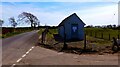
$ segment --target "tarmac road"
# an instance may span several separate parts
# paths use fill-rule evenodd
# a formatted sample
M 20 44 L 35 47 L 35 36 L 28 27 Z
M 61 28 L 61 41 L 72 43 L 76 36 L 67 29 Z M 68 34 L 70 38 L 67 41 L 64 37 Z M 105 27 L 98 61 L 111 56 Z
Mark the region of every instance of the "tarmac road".
M 110 54 L 110 55 L 81 55 L 72 54 L 60 52 L 58 52 L 48 49 L 40 47 L 39 46 L 33 47 L 36 42 L 37 44 L 38 38 L 38 33 L 37 35 L 36 31 L 31 31 L 33 32 L 29 32 L 25 33 L 12 37 L 5 39 L 3 39 L 3 50 L 2 48 L 3 52 L 3 57 L 2 59 L 3 65 L 11 65 L 6 67 L 11 67 L 9 66 L 18 67 L 29 67 L 31 64 L 31 67 L 51 67 L 49 66 L 53 67 L 57 67 L 59 66 L 54 66 L 55 65 L 60 65 L 60 67 L 64 67 L 62 66 L 61 65 L 77 65 L 79 66 L 76 67 L 80 67 L 79 65 L 84 65 L 88 65 L 87 67 L 89 67 L 89 65 L 91 65 L 106 65 L 101 67 L 117 67 L 116 65 L 118 65 L 118 55 L 115 54 L 115 55 Z M 114 65 L 112 66 L 105 66 L 107 65 Z M 70 66 L 66 66 L 69 67 L 70 67 Z M 83 66 L 85 67 L 87 66 L 85 66 Z M 100 67 L 102 66 L 98 66 Z M 30 53 L 27 53 L 28 52 Z M 75 66 L 72 66 L 73 67 Z M 91 66 L 92 67 L 94 66 Z
M 33 46 L 35 45 L 36 42 L 37 44 L 38 38 L 37 30 L 35 30 L 33 31 L 24 33 L 14 36 L 8 38 L 2 39 L 2 65 L 11 65 L 15 63 L 18 59 L 19 58 L 27 51 Z
M 30 65 L 35 66 L 42 67 L 42 65 L 45 65 L 46 67 L 50 65 L 52 67 L 51 65 L 53 65 L 53 66 L 54 67 L 54 65 L 78 65 L 80 67 L 79 65 L 101 65 L 105 65 L 105 67 L 110 67 L 106 65 L 116 65 L 117 67 L 118 63 L 118 55 L 116 54 L 114 55 L 110 54 L 100 55 L 88 54 L 84 54 L 80 55 L 68 53 L 60 52 L 58 52 L 48 49 L 37 46 L 38 47 L 36 47 L 25 57 L 18 63 L 15 65 L 26 65 L 26 67 L 28 67 Z M 114 66 L 109 66 L 112 67 L 116 67 Z M 92 67 L 94 66 L 90 66 L 88 67 Z M 84 67 L 86 66 L 80 66 L 83 67 Z M 103 66 L 98 66 L 101 67 Z M 70 66 L 66 66 L 68 67 Z

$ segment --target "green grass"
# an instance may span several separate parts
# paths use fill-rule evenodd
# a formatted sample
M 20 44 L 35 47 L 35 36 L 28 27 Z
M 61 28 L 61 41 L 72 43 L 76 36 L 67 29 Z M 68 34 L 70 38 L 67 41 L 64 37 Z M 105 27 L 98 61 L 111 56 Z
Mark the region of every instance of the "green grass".
M 6 38 L 17 35 L 22 33 L 32 31 L 30 30 L 25 30 L 17 31 L 17 30 L 13 32 L 0 35 L 0 38 Z
M 57 34 L 57 29 L 49 29 L 49 31 L 46 36 L 46 44 L 48 44 L 52 45 L 56 43 L 55 39 L 54 38 L 53 34 Z
M 49 33 L 47 35 L 48 40 L 49 39 L 53 39 L 54 38 L 53 34 L 58 34 L 58 33 L 57 29 L 49 29 Z
M 111 42 L 112 41 L 108 40 L 108 36 L 109 34 L 107 33 L 110 33 L 111 37 L 112 40 L 112 37 L 115 37 L 113 36 L 117 37 L 118 31 L 116 30 L 108 29 L 94 28 L 85 28 L 85 31 L 87 34 L 87 40 L 91 42 L 91 43 L 95 43 L 99 45 L 110 44 Z M 49 33 L 47 33 L 46 39 L 48 40 L 46 41 L 53 40 L 54 36 L 53 38 L 53 34 L 58 34 L 58 30 L 56 29 L 49 29 Z M 107 38 L 105 39 L 101 39 L 101 34 L 102 32 L 103 34 L 103 38 Z M 95 32 L 97 32 L 97 38 L 94 37 L 95 35 L 94 31 Z M 92 30 L 92 36 L 90 36 L 90 33 Z M 40 35 L 41 31 L 41 29 L 39 32 Z M 42 31 L 44 30 L 43 28 Z M 89 33 L 87 33 L 88 31 Z M 103 32 L 104 32 L 105 33 L 103 33 Z
M 11 32 L 13 33 L 9 33 L 2 35 L 2 38 L 6 38 L 12 36 L 22 33 L 23 32 Z
M 118 32 L 117 30 L 108 29 L 94 28 L 85 28 L 86 33 L 88 34 L 86 38 L 87 38 L 87 40 L 93 43 L 102 44 L 103 45 L 104 44 L 111 43 L 111 41 L 107 40 L 108 37 L 107 37 L 108 35 L 108 33 L 110 33 L 112 38 L 113 36 L 117 37 L 116 34 L 117 36 Z M 46 36 L 48 40 L 54 39 L 53 38 L 53 34 L 58 34 L 58 30 L 56 29 L 49 29 L 49 33 L 47 33 L 47 36 Z M 93 32 L 97 32 L 97 37 L 99 38 L 95 38 L 94 35 L 96 34 L 92 33 L 92 36 L 88 36 L 90 35 L 91 30 Z M 98 33 L 102 33 L 100 32 L 105 32 L 103 34 L 103 38 L 106 38 L 106 39 L 100 39 L 101 35 L 101 34 Z M 44 29 L 40 29 L 39 34 L 41 34 Z M 88 31 L 89 33 L 89 34 L 87 33 Z
M 87 49 L 93 49 L 93 43 L 95 46 L 94 50 L 99 51 L 103 51 L 107 50 L 108 52 L 109 49 L 105 47 L 110 47 L 111 49 L 112 43 L 110 40 L 104 39 L 96 38 L 93 36 L 91 36 L 87 35 L 86 37 L 87 45 Z M 46 36 L 46 42 L 45 43 L 47 47 L 48 45 L 48 49 L 54 49 L 58 51 L 62 49 L 63 48 L 63 44 L 65 43 L 58 43 L 57 45 L 53 45 L 58 42 L 54 40 L 53 34 L 58 34 L 58 30 L 56 29 L 49 29 L 50 33 L 49 32 Z M 68 53 L 69 52 L 73 50 L 75 50 L 71 48 L 75 48 L 76 50 L 79 49 L 83 49 L 84 47 L 84 41 L 77 41 L 75 42 L 67 42 L 68 48 L 71 49 L 70 51 L 68 49 Z M 98 34 L 100 32 L 105 32 L 104 36 L 106 34 L 107 36 L 107 32 L 103 29 L 90 29 L 89 27 L 89 29 L 85 29 L 85 32 L 87 30 L 88 32 L 92 30 L 92 31 L 96 32 L 97 30 Z M 116 30 L 109 29 L 111 30 L 107 29 L 107 31 L 110 31 L 108 32 L 113 34 L 111 35 L 116 35 L 117 30 L 116 32 Z M 93 33 L 92 35 L 94 35 Z M 51 47 L 53 48 L 50 48 Z
M 42 28 L 40 28 L 38 34 L 41 35 L 43 34 L 41 33 L 45 30 Z
M 45 44 L 51 44 L 55 43 L 54 37 L 53 34 L 57 34 L 57 29 L 49 29 L 49 31 L 46 35 L 46 37 L 45 41 L 46 39 Z M 38 33 L 40 37 L 41 34 L 42 36 L 42 32 L 46 29 L 44 28 L 40 28 Z M 40 40 L 42 39 L 39 39 L 40 43 L 41 41 Z
M 86 36 L 87 42 L 91 43 L 92 45 L 92 43 L 96 44 L 100 46 L 106 45 L 110 45 L 111 43 L 111 41 L 102 39 L 96 38 L 90 36 Z
M 86 34 L 90 36 L 95 37 L 95 33 L 96 34 L 96 38 L 102 38 L 102 33 L 103 35 L 103 39 L 110 40 L 112 39 L 112 37 L 118 38 L 118 34 L 120 37 L 120 32 L 118 32 L 118 30 L 109 29 L 95 28 L 85 28 L 85 30 Z M 109 36 L 110 34 L 110 38 Z
M 49 29 L 49 32 L 53 34 L 58 34 L 58 29 Z

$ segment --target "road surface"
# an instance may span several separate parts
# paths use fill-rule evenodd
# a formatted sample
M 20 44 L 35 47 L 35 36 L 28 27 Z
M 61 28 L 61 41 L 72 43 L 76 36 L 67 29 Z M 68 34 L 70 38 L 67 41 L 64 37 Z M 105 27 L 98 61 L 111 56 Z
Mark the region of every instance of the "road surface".
M 17 35 L 12 37 L 6 38 L 2 40 L 2 65 L 11 65 L 15 63 L 17 59 L 18 61 L 18 57 L 19 58 L 27 51 L 33 46 L 35 45 L 36 42 L 37 44 L 38 39 L 38 35 L 36 30 L 34 31 L 28 32 Z
M 3 39 L 3 65 L 9 65 L 14 67 L 18 66 L 19 67 L 29 67 L 30 65 L 34 65 L 30 67 L 41 67 L 42 65 L 88 65 L 88 66 L 89 67 L 89 65 L 115 65 L 116 66 L 108 66 L 109 67 L 113 67 L 117 66 L 118 64 L 118 55 L 111 55 L 113 54 L 107 55 L 79 55 L 66 53 L 54 51 L 49 49 L 44 48 L 37 46 L 35 47 L 34 45 L 37 41 L 38 40 L 38 36 L 36 32 L 37 31 L 31 31 L 33 32 L 29 32 L 25 33 L 12 37 L 5 39 Z M 59 66 L 55 66 L 53 67 L 58 67 Z M 102 66 L 103 67 L 108 67 L 106 66 Z M 48 66 L 44 66 L 42 67 L 46 67 Z M 54 66 L 50 66 L 52 67 Z M 60 66 L 62 67 L 64 66 Z M 66 66 L 68 67 L 70 66 Z M 80 66 L 76 66 L 78 67 Z M 100 67 L 102 67 L 100 66 L 98 66 Z
M 118 64 L 118 56 L 117 54 L 113 55 L 113 54 L 97 55 L 85 54 L 81 55 L 66 53 L 62 52 L 58 52 L 48 49 L 37 46 L 37 47 L 34 48 L 26 57 L 22 58 L 23 59 L 19 62 L 15 64 L 18 65 L 31 65 L 35 66 L 36 65 L 40 65 L 37 67 L 41 67 L 43 65 L 106 65 L 106 66 L 105 67 L 109 67 L 109 66 L 107 66 L 108 65 L 116 65 L 114 66 L 110 66 L 110 67 L 113 67 L 117 66 Z M 98 66 L 100 67 L 102 66 Z

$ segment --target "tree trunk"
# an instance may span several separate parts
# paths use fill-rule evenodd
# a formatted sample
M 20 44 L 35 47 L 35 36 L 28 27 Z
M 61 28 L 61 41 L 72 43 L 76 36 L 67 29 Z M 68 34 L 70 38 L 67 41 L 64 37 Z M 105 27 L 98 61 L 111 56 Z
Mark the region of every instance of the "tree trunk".
M 31 27 L 33 27 L 32 23 L 31 22 Z
M 35 29 L 36 25 L 34 22 L 34 27 Z
M 30 20 L 31 24 L 32 29 L 33 27 L 33 20 Z

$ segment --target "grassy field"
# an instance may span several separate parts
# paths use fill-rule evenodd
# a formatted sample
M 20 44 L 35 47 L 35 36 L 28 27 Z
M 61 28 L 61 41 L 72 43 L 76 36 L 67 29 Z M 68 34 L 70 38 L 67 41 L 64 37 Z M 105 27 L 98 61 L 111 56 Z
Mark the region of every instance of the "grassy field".
M 120 38 L 120 30 L 107 29 L 97 28 L 85 28 L 85 32 L 87 36 L 90 36 L 86 39 L 89 39 L 89 37 L 93 37 L 99 39 L 104 39 L 105 41 L 108 40 L 112 40 L 112 37 L 118 38 L 118 34 Z M 48 38 L 53 38 L 53 34 L 58 34 L 58 30 L 56 29 L 49 29 L 49 33 L 47 35 Z M 42 31 L 44 30 L 43 28 Z
M 25 27 L 27 28 L 2 28 L 2 32 L 0 36 L 0 38 L 5 38 L 16 35 L 22 33 L 32 31 L 32 30 L 33 29 L 29 28 Z
M 102 51 L 108 53 L 106 52 L 111 53 L 111 51 L 112 41 L 107 39 L 108 38 L 107 36 L 109 35 L 107 35 L 109 32 L 112 40 L 112 37 L 118 37 L 116 35 L 120 34 L 118 32 L 118 30 L 106 29 L 92 28 L 85 28 L 85 31 L 87 34 L 86 38 L 87 44 L 87 49 L 93 49 L 94 46 L 94 50 L 98 51 Z M 58 51 L 63 47 L 63 43 L 62 42 L 58 43 L 57 40 L 56 42 L 53 36 L 53 34 L 58 34 L 58 30 L 56 29 L 49 29 L 50 32 L 47 34 L 46 38 L 46 42 L 45 43 L 48 48 L 58 50 Z M 68 47 L 70 50 L 66 52 L 70 52 L 70 53 L 75 50 L 78 49 L 77 51 L 80 51 L 80 49 L 83 49 L 84 45 L 84 41 L 78 41 L 74 42 L 67 42 L 68 46 Z M 93 32 L 92 35 L 91 37 L 90 34 L 91 31 L 94 32 L 97 32 L 96 38 L 94 37 L 95 35 Z M 98 33 L 102 33 L 100 32 L 103 32 L 103 37 L 102 39 L 100 34 L 98 36 Z M 88 35 L 87 31 L 88 32 L 90 33 Z M 106 39 L 104 39 L 105 37 Z
M 117 38 L 120 37 L 120 31 L 118 30 L 109 29 L 95 28 L 85 28 L 85 31 L 88 36 L 93 36 L 91 37 L 99 38 L 107 40 L 112 40 L 113 37 Z

